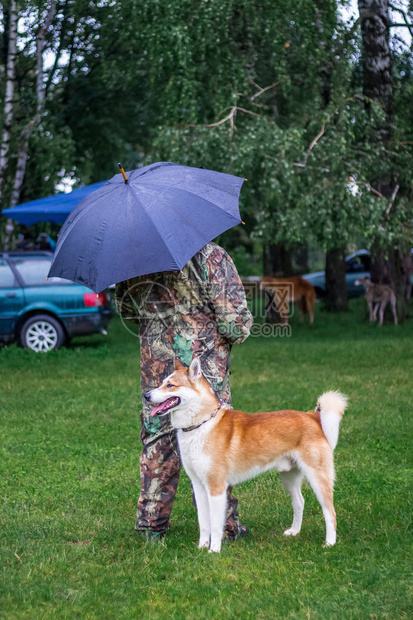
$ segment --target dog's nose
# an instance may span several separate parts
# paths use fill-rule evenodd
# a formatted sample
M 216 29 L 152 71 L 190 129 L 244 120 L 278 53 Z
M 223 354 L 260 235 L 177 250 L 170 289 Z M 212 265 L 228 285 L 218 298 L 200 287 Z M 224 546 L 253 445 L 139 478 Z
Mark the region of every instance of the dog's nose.
M 150 392 L 146 392 L 148 393 L 144 393 L 144 397 L 146 401 L 150 402 L 151 398 L 150 396 Z

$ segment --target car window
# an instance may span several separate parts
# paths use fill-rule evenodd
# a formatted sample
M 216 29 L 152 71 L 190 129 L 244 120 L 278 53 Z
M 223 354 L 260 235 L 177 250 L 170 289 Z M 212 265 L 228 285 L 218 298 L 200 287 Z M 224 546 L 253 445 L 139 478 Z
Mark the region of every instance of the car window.
M 360 256 L 360 260 L 362 261 L 364 268 L 365 271 L 370 271 L 370 256 L 365 254 L 361 255 Z
M 348 273 L 352 273 L 365 271 L 365 268 L 359 257 L 355 257 L 349 260 L 348 259 L 346 266 L 346 270 Z
M 57 277 L 53 277 L 46 279 L 51 265 L 51 259 L 45 256 L 37 257 L 13 257 L 12 259 L 14 264 L 22 278 L 26 286 L 39 285 L 47 285 L 59 283 L 68 283 L 68 281 Z
M 6 288 L 13 287 L 17 285 L 14 274 L 10 267 L 4 259 L 0 259 L 0 288 Z

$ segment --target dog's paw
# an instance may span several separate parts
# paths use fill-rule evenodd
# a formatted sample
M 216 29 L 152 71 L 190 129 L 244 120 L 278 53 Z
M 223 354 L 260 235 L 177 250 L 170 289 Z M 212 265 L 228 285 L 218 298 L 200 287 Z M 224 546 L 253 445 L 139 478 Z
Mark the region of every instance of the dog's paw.
M 209 553 L 220 553 L 221 549 L 221 544 L 211 544 L 209 549 Z
M 336 543 L 336 541 L 325 541 L 323 545 L 323 547 L 331 547 L 335 545 Z
M 290 528 L 284 531 L 284 533 L 285 536 L 297 536 L 295 535 L 299 534 L 299 530 L 297 530 L 293 528 Z
M 198 546 L 199 549 L 205 548 L 209 548 L 209 539 L 207 540 L 200 540 Z

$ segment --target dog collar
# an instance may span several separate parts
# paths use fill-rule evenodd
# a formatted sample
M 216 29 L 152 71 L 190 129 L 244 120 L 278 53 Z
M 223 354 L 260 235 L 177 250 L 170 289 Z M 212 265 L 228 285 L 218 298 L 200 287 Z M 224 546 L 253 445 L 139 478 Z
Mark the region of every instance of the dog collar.
M 209 419 L 205 420 L 198 425 L 191 426 L 187 428 L 183 429 L 185 428 L 179 429 L 184 432 L 188 432 L 194 430 L 198 428 L 215 417 L 220 409 L 221 409 L 223 404 L 223 400 L 219 398 L 219 407 L 214 410 L 216 411 L 214 411 Z

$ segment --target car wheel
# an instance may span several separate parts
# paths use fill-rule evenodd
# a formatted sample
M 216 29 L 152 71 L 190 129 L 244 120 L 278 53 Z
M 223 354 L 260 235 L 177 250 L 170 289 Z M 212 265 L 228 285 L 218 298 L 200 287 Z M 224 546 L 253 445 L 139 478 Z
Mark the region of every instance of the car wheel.
M 23 325 L 20 332 L 20 339 L 21 345 L 25 348 L 31 349 L 36 352 L 46 352 L 58 349 L 65 343 L 65 333 L 60 323 L 54 318 L 48 315 L 34 315 L 27 320 Z

